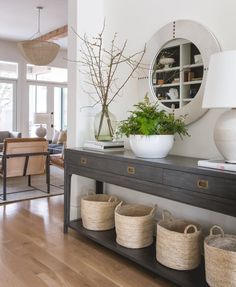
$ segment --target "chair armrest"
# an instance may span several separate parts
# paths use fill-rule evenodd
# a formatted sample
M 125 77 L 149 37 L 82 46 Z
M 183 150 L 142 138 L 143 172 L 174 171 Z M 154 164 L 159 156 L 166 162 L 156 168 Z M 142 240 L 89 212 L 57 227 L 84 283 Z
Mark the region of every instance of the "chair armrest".
M 10 138 L 21 138 L 22 135 L 21 132 L 17 132 L 13 131 L 8 133 L 10 134 Z

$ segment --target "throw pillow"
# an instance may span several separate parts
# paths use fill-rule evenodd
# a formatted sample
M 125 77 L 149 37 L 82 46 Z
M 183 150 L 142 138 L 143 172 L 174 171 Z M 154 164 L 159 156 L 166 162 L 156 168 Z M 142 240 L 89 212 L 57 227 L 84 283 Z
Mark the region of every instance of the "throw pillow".
M 61 131 L 59 134 L 59 135 L 58 139 L 57 144 L 62 144 L 67 141 L 67 131 Z
M 56 130 L 54 130 L 54 134 L 52 140 L 52 144 L 57 144 L 60 132 Z
M 61 158 L 64 160 L 64 155 L 66 146 L 66 142 L 63 142 L 63 145 Z

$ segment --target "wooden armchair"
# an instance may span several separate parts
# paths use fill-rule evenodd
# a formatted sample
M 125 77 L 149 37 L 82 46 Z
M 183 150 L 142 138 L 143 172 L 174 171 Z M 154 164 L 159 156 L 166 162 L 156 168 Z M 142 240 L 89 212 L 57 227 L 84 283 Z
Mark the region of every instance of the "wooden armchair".
M 48 144 L 46 139 L 40 138 L 20 138 L 12 139 L 8 138 L 4 140 L 4 144 L 2 156 L 2 162 L 0 168 L 0 174 L 3 178 L 3 200 L 6 200 L 6 196 L 7 178 L 11 177 L 28 176 L 28 186 L 31 186 L 31 175 L 38 175 L 46 173 L 47 192 L 50 193 L 50 172 L 49 161 Z

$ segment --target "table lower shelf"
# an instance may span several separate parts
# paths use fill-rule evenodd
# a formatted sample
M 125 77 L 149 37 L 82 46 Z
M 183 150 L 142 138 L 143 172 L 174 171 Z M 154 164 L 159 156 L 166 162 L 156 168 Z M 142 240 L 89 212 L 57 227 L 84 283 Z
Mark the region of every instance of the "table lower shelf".
M 84 228 L 81 220 L 75 220 L 70 222 L 69 227 L 77 231 L 81 234 L 105 247 L 113 251 L 134 262 L 152 272 L 182 287 L 203 287 L 208 286 L 205 279 L 204 264 L 203 259 L 201 265 L 197 269 L 189 271 L 177 271 L 166 267 L 157 262 L 155 256 L 155 242 L 149 247 L 138 249 L 131 249 L 123 247 L 116 243 L 116 237 L 115 230 L 103 231 L 91 231 Z

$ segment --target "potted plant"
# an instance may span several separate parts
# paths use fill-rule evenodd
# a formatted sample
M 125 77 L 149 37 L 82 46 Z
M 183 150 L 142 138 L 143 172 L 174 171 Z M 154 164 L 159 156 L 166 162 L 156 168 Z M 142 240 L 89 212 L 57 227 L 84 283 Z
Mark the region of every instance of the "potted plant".
M 174 113 L 167 113 L 166 111 L 158 109 L 158 103 L 151 104 L 147 96 L 145 96 L 144 101 L 134 105 L 135 110 L 130 112 L 131 114 L 127 120 L 121 121 L 118 130 L 119 133 L 125 135 L 129 138 L 131 148 L 136 156 L 140 157 L 149 158 L 162 158 L 166 156 L 172 147 L 174 142 L 174 135 L 179 134 L 181 138 L 184 136 L 188 135 L 187 129 L 184 121 L 185 117 L 175 118 Z

